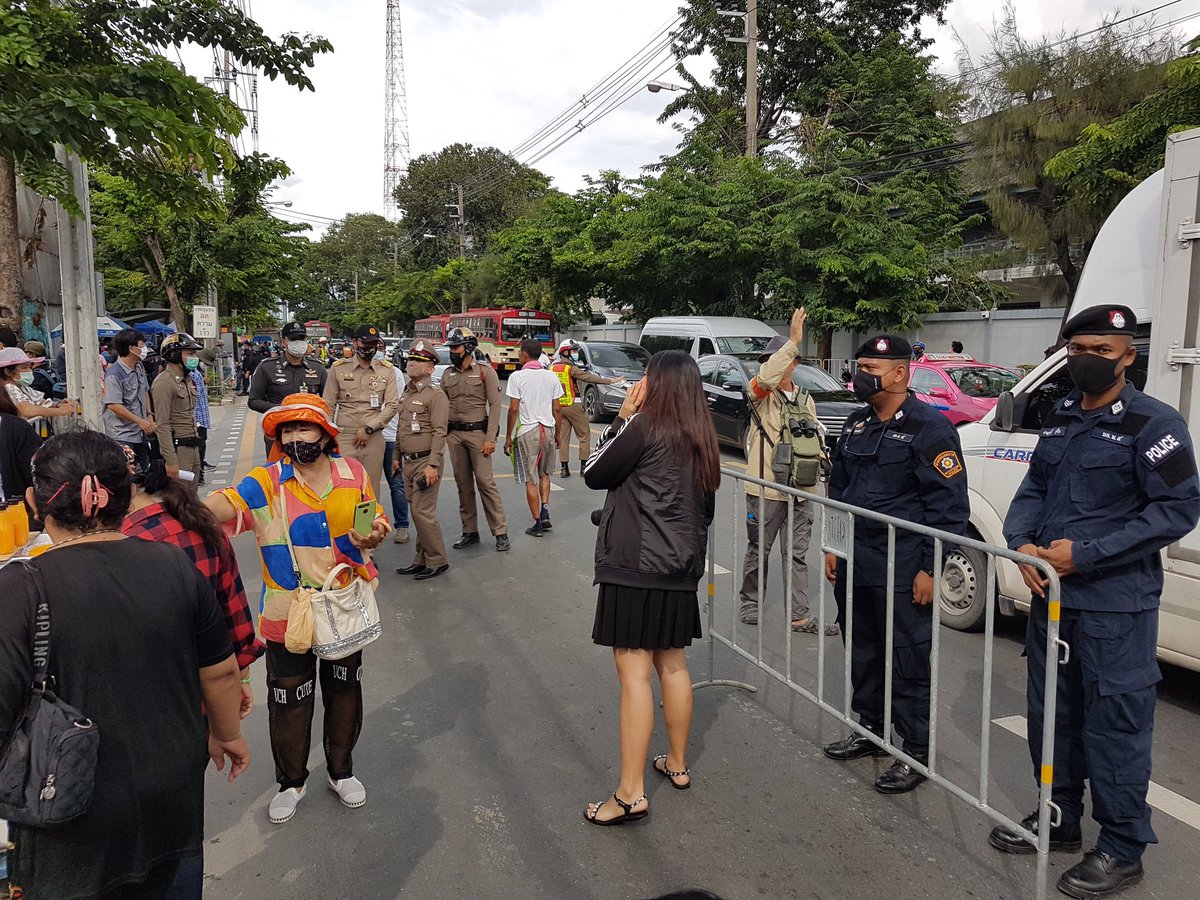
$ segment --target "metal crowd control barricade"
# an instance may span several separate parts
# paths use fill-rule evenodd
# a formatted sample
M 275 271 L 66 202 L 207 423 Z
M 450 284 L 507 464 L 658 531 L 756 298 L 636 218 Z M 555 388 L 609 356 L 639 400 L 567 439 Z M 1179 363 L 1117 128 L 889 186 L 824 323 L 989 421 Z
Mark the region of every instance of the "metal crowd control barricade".
M 755 692 L 756 687 L 740 681 L 716 678 L 716 647 L 718 643 L 913 768 L 944 789 L 997 822 L 1016 830 L 1037 848 L 1037 899 L 1047 897 L 1050 826 L 1059 824 L 1061 812 L 1051 801 L 1058 669 L 1067 659 L 1070 649 L 1060 638 L 1061 583 L 1050 565 L 1040 559 L 763 480 L 723 467 L 722 475 L 736 482 L 732 510 L 734 557 L 739 546 L 736 536 L 745 517 L 739 515 L 739 505 L 744 504 L 746 482 L 806 501 L 820 508 L 820 517 L 814 515 L 813 537 L 819 536 L 822 553 L 831 553 L 846 561 L 846 632 L 843 644 L 844 684 L 840 707 L 826 700 L 825 671 L 828 640 L 841 640 L 824 634 L 827 607 L 833 607 L 823 570 L 809 575 L 819 583 L 817 601 L 809 609 L 817 621 L 817 681 L 815 693 L 792 679 L 791 625 L 792 565 L 784 572 L 784 673 L 763 659 L 767 557 L 763 540 L 759 539 L 757 642 L 755 653 L 738 643 L 737 597 L 742 560 L 734 558 L 730 599 L 735 604 L 729 636 L 716 628 L 716 518 L 709 532 L 707 617 L 709 641 L 709 678 L 693 685 L 697 689 L 721 684 Z M 852 720 L 851 650 L 853 637 L 854 533 L 857 519 L 867 519 L 887 526 L 887 571 L 894 572 L 897 529 L 921 535 L 934 540 L 929 744 L 927 765 L 918 762 L 892 743 L 892 661 L 893 657 L 895 585 L 891 578 L 886 590 L 886 612 L 883 738 Z M 991 706 L 996 599 L 995 557 L 1035 567 L 1047 580 L 1046 596 L 1048 613 L 1038 828 L 1036 835 L 991 806 L 989 799 Z M 982 701 L 978 785 L 969 787 L 953 782 L 938 770 L 939 669 L 943 549 L 946 544 L 975 549 L 987 555 Z M 786 532 L 781 528 L 776 543 L 786 540 L 790 551 L 796 504 L 788 502 Z M 762 530 L 764 505 L 760 502 L 757 527 Z

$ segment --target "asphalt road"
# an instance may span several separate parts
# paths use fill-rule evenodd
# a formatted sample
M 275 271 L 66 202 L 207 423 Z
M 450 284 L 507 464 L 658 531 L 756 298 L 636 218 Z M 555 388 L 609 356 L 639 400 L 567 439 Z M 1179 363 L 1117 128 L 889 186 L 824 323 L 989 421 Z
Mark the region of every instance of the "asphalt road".
M 589 641 L 595 599 L 591 566 L 595 535 L 587 514 L 603 500 L 576 477 L 554 481 L 553 532 L 541 539 L 526 538 L 523 494 L 502 459 L 497 466 L 513 539 L 512 553 L 496 554 L 489 541 L 453 554 L 449 573 L 422 584 L 391 573 L 411 560 L 411 545 L 385 544 L 378 553 L 385 634 L 365 654 L 366 715 L 354 765 L 370 797 L 365 807 L 348 811 L 325 786 L 319 725 L 314 729 L 310 789 L 291 823 L 269 825 L 265 808 L 276 789 L 267 735 L 263 666 L 254 667 L 259 706 L 245 724 L 255 763 L 233 786 L 210 771 L 207 792 L 206 889 L 210 898 L 415 897 L 643 898 L 687 887 L 704 887 L 726 898 L 1033 898 L 1035 860 L 1003 855 L 986 846 L 989 818 L 932 784 L 895 799 L 870 788 L 886 759 L 837 764 L 824 759 L 820 746 L 844 734 L 836 719 L 726 650 L 716 648 L 714 676 L 752 682 L 758 693 L 720 686 L 697 690 L 690 756 L 694 789 L 677 793 L 648 771 L 651 816 L 641 824 L 601 830 L 581 821 L 585 803 L 603 798 L 616 787 L 618 695 L 610 653 Z M 1154 776 L 1164 808 L 1153 816 L 1161 843 L 1146 854 L 1147 878 L 1129 898 L 1200 897 L 1195 857 L 1200 815 L 1194 744 L 1200 733 L 1200 675 L 1167 667 L 1158 706 Z M 989 791 L 993 806 L 1018 818 L 1035 805 L 1033 774 L 1020 730 L 1025 707 L 1021 620 L 1000 620 L 995 637 Z M 978 793 L 983 638 L 942 629 L 939 753 L 941 771 Z M 816 690 L 818 637 L 783 634 L 785 616 L 776 558 L 764 619 L 763 658 L 782 672 L 790 639 L 792 679 Z M 256 416 L 239 405 L 218 410 L 208 458 L 223 465 L 209 476 L 210 487 L 229 482 L 261 455 Z M 727 483 L 719 499 L 717 565 L 738 571 L 744 540 L 732 506 L 738 487 Z M 826 639 L 825 696 L 839 705 L 842 695 L 840 639 Z M 714 616 L 722 634 L 732 631 L 734 575 L 718 575 Z M 441 491 L 440 511 L 447 544 L 459 535 L 456 491 L 448 478 Z M 255 595 L 261 585 L 253 541 L 236 541 L 247 589 Z M 689 651 L 693 680 L 710 677 L 707 639 Z M 756 653 L 758 631 L 741 626 L 737 641 Z M 1052 878 L 1077 860 L 1056 854 L 1051 860 Z M 660 722 L 651 752 L 666 750 Z M 1095 838 L 1096 825 L 1084 823 L 1085 842 Z M 818 569 L 811 552 L 814 604 Z

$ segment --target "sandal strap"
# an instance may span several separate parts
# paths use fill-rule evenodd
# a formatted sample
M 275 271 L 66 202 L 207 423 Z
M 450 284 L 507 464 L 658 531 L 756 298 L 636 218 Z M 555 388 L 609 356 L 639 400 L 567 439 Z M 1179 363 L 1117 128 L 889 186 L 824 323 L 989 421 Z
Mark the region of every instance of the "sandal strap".
M 682 771 L 671 771 L 666 765 L 667 756 L 663 754 L 654 757 L 652 762 L 656 763 L 660 760 L 664 761 L 664 765 L 660 771 L 665 775 L 672 778 L 679 777 L 690 776 L 690 768 L 686 768 Z
M 647 798 L 645 794 L 644 794 L 630 803 L 626 803 L 620 799 L 615 791 L 612 796 L 615 801 L 623 810 L 625 815 L 629 815 L 632 814 L 633 807 L 646 800 Z

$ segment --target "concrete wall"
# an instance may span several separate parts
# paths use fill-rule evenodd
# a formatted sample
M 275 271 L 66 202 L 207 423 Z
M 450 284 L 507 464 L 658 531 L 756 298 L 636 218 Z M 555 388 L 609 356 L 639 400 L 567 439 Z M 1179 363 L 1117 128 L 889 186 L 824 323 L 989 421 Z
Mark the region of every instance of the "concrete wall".
M 964 344 L 964 351 L 979 360 L 1013 368 L 1038 363 L 1044 358 L 1044 350 L 1056 341 L 1062 315 L 1062 309 L 1031 309 L 1027 310 L 1006 310 L 940 313 L 927 317 L 920 328 L 913 332 L 902 332 L 909 340 L 924 340 L 928 352 L 950 352 L 950 341 L 958 340 Z M 568 330 L 567 336 L 581 340 L 638 342 L 641 324 L 629 323 L 603 326 L 575 326 Z M 868 335 L 840 332 L 833 337 L 831 371 L 839 373 L 842 365 Z M 809 334 L 802 349 L 803 356 L 816 358 L 816 340 Z M 788 324 L 783 321 L 769 321 L 770 325 L 783 335 L 787 333 Z

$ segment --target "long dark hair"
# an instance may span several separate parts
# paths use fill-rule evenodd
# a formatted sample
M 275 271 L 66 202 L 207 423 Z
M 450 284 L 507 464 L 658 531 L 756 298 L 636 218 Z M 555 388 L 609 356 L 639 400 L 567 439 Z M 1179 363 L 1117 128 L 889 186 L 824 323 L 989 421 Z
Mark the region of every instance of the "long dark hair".
M 72 530 L 92 531 L 98 528 L 118 528 L 128 511 L 132 495 L 132 479 L 124 449 L 115 441 L 96 430 L 54 435 L 38 450 L 33 459 L 33 484 L 38 518 L 44 521 L 51 516 L 60 527 Z M 81 491 L 84 479 L 90 477 L 108 496 L 106 504 L 85 516 Z
M 715 431 L 707 406 L 697 363 L 688 353 L 678 350 L 665 350 L 654 354 L 646 368 L 647 397 L 640 411 L 650 421 L 649 433 L 651 437 L 661 439 L 681 455 L 689 454 L 693 457 L 696 476 L 703 490 L 714 493 L 720 484 L 720 458 Z
M 16 416 L 18 416 L 19 412 L 8 391 L 5 387 L 0 390 L 0 413 Z
M 184 529 L 198 535 L 210 549 L 215 552 L 222 565 L 228 565 L 230 547 L 228 539 L 212 513 L 193 491 L 182 482 L 167 475 L 165 462 L 156 458 L 138 479 L 143 490 L 161 502 L 167 513 L 179 522 Z

